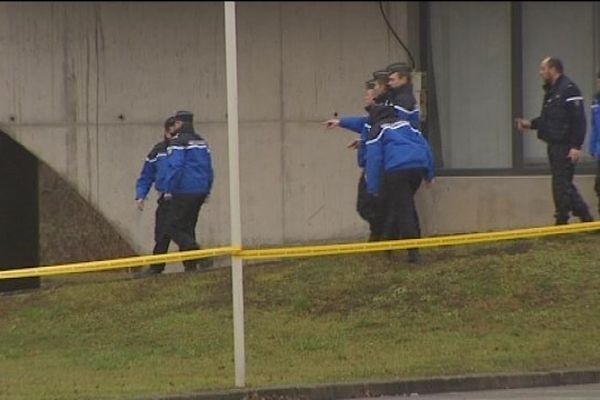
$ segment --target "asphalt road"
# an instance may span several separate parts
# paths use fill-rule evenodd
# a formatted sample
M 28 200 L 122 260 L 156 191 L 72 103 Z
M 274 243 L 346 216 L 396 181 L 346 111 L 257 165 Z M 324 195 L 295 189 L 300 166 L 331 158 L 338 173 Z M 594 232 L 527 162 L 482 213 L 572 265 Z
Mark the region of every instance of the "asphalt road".
M 600 383 L 597 384 L 574 385 L 555 387 L 532 388 L 526 389 L 511 389 L 473 392 L 451 393 L 431 395 L 423 395 L 413 394 L 409 396 L 400 396 L 396 397 L 388 396 L 379 397 L 378 400 L 404 400 L 409 399 L 418 400 L 504 400 L 508 399 L 515 400 L 538 400 L 542 399 L 547 400 L 600 400 Z

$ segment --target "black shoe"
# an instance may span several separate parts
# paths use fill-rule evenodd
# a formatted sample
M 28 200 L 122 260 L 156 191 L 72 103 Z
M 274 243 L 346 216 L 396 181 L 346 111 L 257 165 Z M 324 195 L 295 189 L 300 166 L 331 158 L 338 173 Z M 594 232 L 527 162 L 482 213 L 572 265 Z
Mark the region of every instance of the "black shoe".
M 580 216 L 581 222 L 592 222 L 594 221 L 593 217 L 589 214 L 588 215 L 581 217 Z
M 213 259 L 211 258 L 202 258 L 197 261 L 197 266 L 199 270 L 206 270 L 213 266 Z
M 195 264 L 193 265 L 184 265 L 184 272 L 196 272 L 197 270 L 197 265 Z
M 420 254 L 418 250 L 419 249 L 408 249 L 408 253 L 407 260 L 409 263 L 418 264 L 420 264 L 421 260 Z
M 152 269 L 154 268 L 150 268 L 143 271 L 138 272 L 134 273 L 134 278 L 142 278 L 161 275 L 162 271 L 163 270 Z
M 375 234 L 371 233 L 368 239 L 368 242 L 374 242 L 379 241 L 381 240 L 380 235 Z

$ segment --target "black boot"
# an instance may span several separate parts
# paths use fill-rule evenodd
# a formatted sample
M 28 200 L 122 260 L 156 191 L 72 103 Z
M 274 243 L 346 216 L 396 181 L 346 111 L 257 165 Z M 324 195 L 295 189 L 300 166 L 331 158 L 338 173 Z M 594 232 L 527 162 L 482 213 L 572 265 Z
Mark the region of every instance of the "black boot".
M 380 235 L 372 233 L 371 233 L 368 239 L 368 242 L 375 242 L 381 240 Z
M 193 272 L 197 271 L 197 260 L 187 260 L 183 262 L 184 266 L 184 271 L 187 272 Z
M 200 270 L 205 270 L 213 266 L 213 259 L 211 258 L 200 258 L 202 259 L 198 259 L 197 265 Z
M 151 267 L 147 269 L 142 271 L 137 272 L 134 274 L 134 278 L 142 278 L 161 275 L 160 274 L 162 273 L 162 269 L 157 268 L 153 267 Z
M 418 264 L 422 261 L 421 260 L 420 254 L 418 249 L 408 249 L 408 252 L 407 261 L 410 263 Z

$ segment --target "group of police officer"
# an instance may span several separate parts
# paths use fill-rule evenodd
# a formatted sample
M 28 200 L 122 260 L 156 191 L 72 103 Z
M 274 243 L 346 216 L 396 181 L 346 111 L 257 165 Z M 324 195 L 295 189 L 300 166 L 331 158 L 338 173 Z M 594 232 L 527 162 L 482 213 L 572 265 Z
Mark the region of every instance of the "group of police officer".
M 395 63 L 373 73 L 373 78 L 365 83 L 365 115 L 341 117 L 323 122 L 329 128 L 341 127 L 360 135 L 347 146 L 357 150 L 357 161 L 361 172 L 358 184 L 357 212 L 370 225 L 370 241 L 418 238 L 421 234 L 414 197 L 423 180 L 430 184 L 434 177 L 433 155 L 427 140 L 420 131 L 419 107 L 413 93 L 411 68 L 406 63 Z M 159 194 L 155 223 L 155 246 L 152 254 L 165 254 L 172 239 L 182 251 L 200 249 L 194 234 L 200 208 L 210 193 L 213 181 L 213 172 L 210 151 L 206 142 L 194 129 L 192 112 L 180 111 L 165 121 L 164 139 L 155 145 L 148 155 L 136 184 L 136 200 L 141 211 L 144 206 L 144 201 L 153 183 Z M 559 225 L 567 223 L 571 213 L 585 222 L 593 220 L 588 208 L 573 183 L 574 170 L 585 138 L 586 124 L 581 93 L 575 83 L 564 74 L 562 62 L 554 57 L 547 57 L 540 63 L 540 74 L 544 82 L 544 98 L 541 115 L 530 121 L 518 117 L 516 127 L 520 130 L 534 129 L 538 131 L 538 138 L 546 142 L 552 177 L 552 190 L 555 207 L 555 223 Z M 600 91 L 592 101 L 592 134 L 589 151 L 599 161 L 595 189 L 600 202 Z M 408 262 L 419 263 L 420 257 L 417 249 L 408 249 Z M 164 263 L 151 265 L 146 275 L 160 274 L 164 269 Z M 199 260 L 184 261 L 185 271 L 197 270 Z M 600 72 L 597 77 L 600 89 Z
M 375 71 L 372 78 L 365 83 L 365 110 L 368 115 L 343 117 L 329 120 L 324 123 L 328 128 L 342 127 L 360 135 L 348 146 L 357 149 L 358 166 L 361 170 L 358 186 L 357 210 L 360 216 L 369 223 L 370 231 L 369 241 L 417 238 L 421 235 L 418 215 L 414 201 L 414 197 L 423 180 L 431 184 L 434 176 L 433 157 L 430 146 L 420 131 L 419 107 L 413 92 L 411 67 L 404 63 L 395 63 L 382 70 Z M 415 264 L 421 260 L 417 249 L 408 249 L 408 261 Z

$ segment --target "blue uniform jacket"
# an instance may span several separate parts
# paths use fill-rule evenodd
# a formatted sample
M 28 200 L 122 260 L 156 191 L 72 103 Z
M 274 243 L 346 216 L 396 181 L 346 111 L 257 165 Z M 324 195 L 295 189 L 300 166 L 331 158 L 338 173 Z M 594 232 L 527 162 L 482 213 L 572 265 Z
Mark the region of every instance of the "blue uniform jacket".
M 597 158 L 600 158 L 600 91 L 594 97 L 592 101 L 591 110 L 591 135 L 589 143 L 589 151 L 591 155 Z
M 357 162 L 360 168 L 364 168 L 366 164 L 366 143 L 368 134 L 371 126 L 368 123 L 368 116 L 361 117 L 344 117 L 340 118 L 339 126 L 357 133 L 360 134 L 360 139 L 358 148 L 357 153 Z
M 167 141 L 163 140 L 155 145 L 148 155 L 145 160 L 140 174 L 136 182 L 136 199 L 145 199 L 153 183 L 157 192 L 164 193 L 165 191 L 165 184 L 167 168 Z
M 213 172 L 211 156 L 209 148 L 204 139 L 195 133 L 191 132 L 182 132 L 170 140 L 167 149 L 167 169 L 165 187 L 166 192 L 173 194 L 209 194 L 212 187 L 213 179 Z
M 420 113 L 419 108 L 415 108 L 411 110 L 405 108 L 399 105 L 393 105 L 395 114 L 398 119 L 409 122 L 414 129 L 420 129 Z
M 433 157 L 429 144 L 419 131 L 411 127 L 410 123 L 406 121 L 398 121 L 382 125 L 377 136 L 367 141 L 366 175 L 367 191 L 371 194 L 378 194 L 380 187 L 381 175 L 383 171 L 388 172 L 405 169 L 422 168 L 425 173 L 425 179 L 430 182 L 434 176 Z
M 385 105 L 389 105 L 394 107 L 394 113 L 399 120 L 408 121 L 414 129 L 420 129 L 420 113 L 418 105 L 413 93 L 413 85 L 409 83 L 397 88 L 389 88 Z

